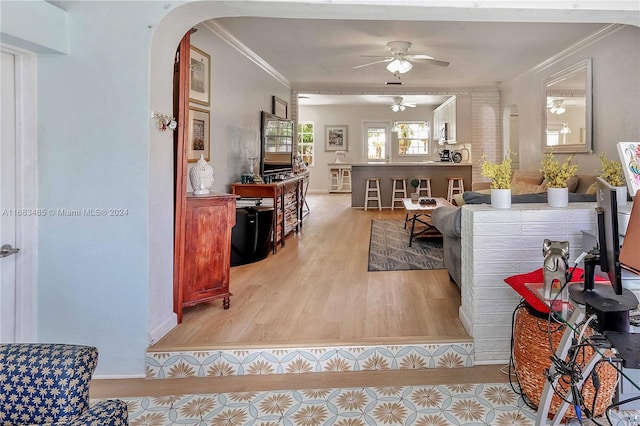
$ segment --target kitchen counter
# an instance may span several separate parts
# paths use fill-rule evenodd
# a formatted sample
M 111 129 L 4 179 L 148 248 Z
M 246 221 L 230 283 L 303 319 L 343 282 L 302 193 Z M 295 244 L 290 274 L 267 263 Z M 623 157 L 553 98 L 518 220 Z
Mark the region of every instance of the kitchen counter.
M 472 182 L 472 163 L 436 162 L 424 162 L 369 162 L 351 163 L 352 177 L 352 207 L 364 208 L 365 188 L 365 177 L 379 177 L 382 202 L 382 207 L 390 207 L 392 196 L 392 177 L 402 177 L 407 179 L 407 197 L 415 189 L 409 185 L 408 180 L 414 177 L 431 177 L 432 196 L 446 198 L 449 177 L 463 177 L 465 190 L 470 190 Z

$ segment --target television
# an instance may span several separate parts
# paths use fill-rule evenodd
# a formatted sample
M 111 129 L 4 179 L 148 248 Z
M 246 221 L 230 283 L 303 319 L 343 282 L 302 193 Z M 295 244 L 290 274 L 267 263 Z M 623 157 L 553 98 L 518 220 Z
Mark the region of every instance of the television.
M 294 158 L 293 148 L 294 128 L 294 121 L 282 118 L 262 110 L 261 119 L 261 165 L 260 172 L 263 177 L 268 176 L 277 176 L 289 174 L 293 172 Z

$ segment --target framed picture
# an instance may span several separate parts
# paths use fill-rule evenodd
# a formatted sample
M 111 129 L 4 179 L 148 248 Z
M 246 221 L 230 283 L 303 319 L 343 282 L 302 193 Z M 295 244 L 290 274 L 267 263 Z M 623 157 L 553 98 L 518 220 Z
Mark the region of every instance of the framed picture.
M 210 56 L 194 46 L 191 46 L 190 51 L 190 80 L 189 101 L 198 104 L 208 106 L 210 105 L 210 91 L 211 71 Z
M 640 142 L 618 142 L 617 148 L 621 163 L 625 176 L 629 193 L 633 197 L 637 196 L 637 192 L 640 188 Z
M 288 110 L 288 103 L 283 100 L 273 95 L 272 100 L 272 114 L 277 116 L 281 118 L 287 118 Z
M 200 155 L 204 155 L 205 160 L 210 160 L 210 115 L 208 110 L 192 107 L 189 110 L 189 122 L 188 145 L 188 162 L 196 162 L 200 157 Z
M 338 151 L 342 150 L 347 151 L 348 135 L 348 125 L 326 125 L 325 128 L 325 151 Z

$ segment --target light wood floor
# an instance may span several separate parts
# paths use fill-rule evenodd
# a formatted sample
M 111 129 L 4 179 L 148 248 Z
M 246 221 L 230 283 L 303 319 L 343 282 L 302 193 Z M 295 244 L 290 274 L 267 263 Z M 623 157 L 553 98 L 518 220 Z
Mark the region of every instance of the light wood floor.
M 155 351 L 253 347 L 380 343 L 441 342 L 469 340 L 458 318 L 460 291 L 449 279 L 446 270 L 426 271 L 367 272 L 371 218 L 404 218 L 404 210 L 367 211 L 350 209 L 350 194 L 315 194 L 308 197 L 311 210 L 300 233 L 287 238 L 285 248 L 259 262 L 231 268 L 231 309 L 223 310 L 221 301 L 196 306 L 185 310 L 184 321 L 149 350 Z M 363 371 L 354 372 L 172 379 L 168 380 L 124 379 L 91 380 L 90 397 L 95 398 L 109 398 L 204 393 L 374 386 L 393 386 L 505 382 L 509 379 L 500 365 L 481 365 L 468 368 L 413 370 Z
M 404 219 L 404 210 L 363 210 L 350 208 L 350 194 L 312 194 L 307 197 L 311 211 L 304 221 L 301 232 L 287 237 L 285 247 L 261 261 L 231 268 L 231 309 L 223 310 L 221 300 L 185 309 L 182 323 L 149 349 L 155 351 L 222 348 L 292 346 L 308 345 L 386 343 L 436 341 L 440 342 L 468 340 L 468 336 L 458 318 L 460 292 L 456 285 L 450 282 L 446 270 L 416 271 L 367 272 L 371 220 L 382 218 Z

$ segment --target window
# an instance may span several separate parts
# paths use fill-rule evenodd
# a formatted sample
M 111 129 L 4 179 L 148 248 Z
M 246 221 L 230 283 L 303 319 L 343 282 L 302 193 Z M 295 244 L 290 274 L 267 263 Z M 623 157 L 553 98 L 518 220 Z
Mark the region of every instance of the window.
M 367 161 L 384 161 L 388 159 L 389 155 L 389 150 L 387 144 L 387 136 L 389 127 L 389 123 L 366 122 L 368 123 L 364 123 L 364 132 L 366 139 L 367 153 L 366 151 Z
M 309 166 L 313 165 L 314 137 L 314 122 L 300 122 L 298 125 L 298 143 L 297 147 L 298 153 L 301 157 L 303 162 Z
M 430 122 L 396 122 L 393 129 L 394 133 L 397 133 L 398 141 L 398 155 L 429 155 L 429 144 Z

